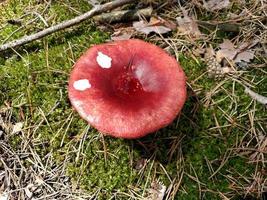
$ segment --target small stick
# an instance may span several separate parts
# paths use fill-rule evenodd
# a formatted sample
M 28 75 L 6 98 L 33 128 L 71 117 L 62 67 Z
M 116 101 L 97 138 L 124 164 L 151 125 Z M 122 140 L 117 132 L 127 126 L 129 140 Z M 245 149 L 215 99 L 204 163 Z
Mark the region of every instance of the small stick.
M 153 11 L 152 7 L 147 7 L 149 8 L 146 8 L 138 10 L 128 10 L 116 11 L 108 13 L 105 13 L 98 16 L 93 17 L 94 20 L 99 23 L 110 23 L 126 21 L 130 21 L 137 20 L 141 17 L 147 18 L 151 17 Z
M 23 37 L 20 39 L 12 41 L 1 46 L 0 47 L 0 52 L 8 49 L 23 45 L 30 42 L 37 40 L 53 33 L 64 29 L 80 23 L 94 16 L 102 13 L 116 8 L 127 4 L 135 2 L 135 0 L 117 0 L 101 5 L 95 7 L 91 10 L 81 15 L 69 20 L 65 21 L 62 22 L 54 26 L 52 26 L 39 32 L 33 34 L 28 36 Z
M 251 90 L 247 87 L 245 85 L 245 93 L 249 94 L 251 97 L 260 103 L 266 106 L 267 106 L 267 97 L 261 95 Z
M 208 29 L 210 30 L 214 30 L 216 29 L 227 32 L 239 32 L 240 30 L 240 26 L 236 23 L 215 23 L 203 21 L 197 21 L 198 25 Z

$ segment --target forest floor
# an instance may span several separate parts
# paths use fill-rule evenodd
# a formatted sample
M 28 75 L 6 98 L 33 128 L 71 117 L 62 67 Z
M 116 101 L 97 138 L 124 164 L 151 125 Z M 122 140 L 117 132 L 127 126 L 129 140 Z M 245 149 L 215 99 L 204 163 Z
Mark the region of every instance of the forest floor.
M 125 8 L 129 9 L 153 6 L 153 19 L 145 26 L 154 28 L 158 25 L 171 30 L 166 32 L 143 34 L 139 27 L 132 28 L 132 23 L 98 24 L 90 20 L 15 49 L 1 53 L 0 58 L 0 199 L 144 199 L 148 200 L 177 199 L 224 199 L 267 199 L 267 113 L 266 106 L 267 86 L 267 2 L 263 0 L 237 1 L 216 1 L 222 3 L 217 5 L 205 4 L 201 1 L 192 0 L 188 1 L 145 1 Z M 179 61 L 187 76 L 188 98 L 182 111 L 173 123 L 153 134 L 137 140 L 125 140 L 104 136 L 85 122 L 72 108 L 67 96 L 68 77 L 73 65 L 83 52 L 92 45 L 118 39 L 118 36 L 137 38 L 156 44 L 171 54 Z M 35 1 L 31 0 L 0 0 L 0 45 L 7 42 L 38 31 L 81 14 L 92 8 L 86 0 Z

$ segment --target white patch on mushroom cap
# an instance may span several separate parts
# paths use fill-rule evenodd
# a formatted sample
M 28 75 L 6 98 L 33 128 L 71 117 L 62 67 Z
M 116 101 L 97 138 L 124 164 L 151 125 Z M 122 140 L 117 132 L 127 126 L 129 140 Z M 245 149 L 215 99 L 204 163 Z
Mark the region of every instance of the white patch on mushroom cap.
M 111 66 L 112 58 L 106 55 L 101 52 L 98 52 L 98 54 L 96 60 L 99 65 L 103 68 L 110 68 Z
M 89 80 L 85 79 L 80 79 L 82 80 L 78 80 L 74 82 L 73 86 L 76 90 L 83 91 L 87 89 L 91 88 L 91 84 L 90 84 Z

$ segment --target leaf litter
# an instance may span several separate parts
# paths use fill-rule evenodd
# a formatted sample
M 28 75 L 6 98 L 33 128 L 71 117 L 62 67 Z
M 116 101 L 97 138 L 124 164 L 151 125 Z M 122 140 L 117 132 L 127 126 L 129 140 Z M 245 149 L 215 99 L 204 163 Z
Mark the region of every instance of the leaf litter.
M 247 42 L 241 43 L 237 48 L 230 40 L 226 39 L 225 38 L 224 42 L 219 45 L 220 49 L 220 50 L 217 51 L 216 56 L 218 62 L 221 62 L 224 58 L 232 61 L 235 63 L 242 62 L 240 61 L 249 62 L 254 58 L 254 55 L 255 51 L 250 49 L 251 47 L 255 46 L 258 42 L 258 40 L 256 40 L 252 42 Z
M 151 17 L 149 22 L 143 20 L 135 22 L 133 22 L 133 26 L 135 29 L 137 31 L 148 35 L 149 34 L 154 32 L 155 33 L 160 34 L 164 34 L 176 29 L 177 25 L 173 22 L 168 20 L 166 20 L 160 17 Z
M 191 17 L 189 17 L 186 10 L 184 9 L 182 9 L 183 13 L 183 17 L 177 17 L 176 20 L 178 24 L 178 31 L 184 34 L 194 36 L 192 37 L 198 38 L 201 34 L 201 33 L 196 22 L 196 20 Z
M 130 39 L 134 34 L 134 29 L 131 27 L 128 27 L 124 28 L 120 28 L 116 30 L 115 31 L 111 36 L 111 40 L 115 41 L 124 40 Z
M 167 189 L 165 185 L 159 181 L 153 181 L 151 185 L 151 188 L 148 189 L 148 193 L 149 193 L 148 197 L 145 198 L 145 200 L 163 200 L 163 199 L 165 195 L 166 189 Z
M 253 47 L 259 42 L 259 40 L 255 40 L 248 42 L 244 42 L 239 44 L 235 46 L 230 40 L 226 39 L 224 39 L 223 43 L 219 44 L 220 49 L 216 51 L 211 47 L 207 48 L 205 55 L 205 59 L 207 63 L 208 72 L 210 76 L 219 77 L 221 77 L 229 73 L 233 73 L 237 70 L 241 69 L 241 70 L 249 68 L 248 67 L 248 63 L 254 58 L 255 54 L 255 50 L 251 49 Z M 234 69 L 233 67 L 235 67 L 235 71 Z
M 211 0 L 207 1 L 203 0 L 203 4 L 204 8 L 205 8 L 210 11 L 215 11 L 220 10 L 226 8 L 230 5 L 230 1 L 228 0 Z

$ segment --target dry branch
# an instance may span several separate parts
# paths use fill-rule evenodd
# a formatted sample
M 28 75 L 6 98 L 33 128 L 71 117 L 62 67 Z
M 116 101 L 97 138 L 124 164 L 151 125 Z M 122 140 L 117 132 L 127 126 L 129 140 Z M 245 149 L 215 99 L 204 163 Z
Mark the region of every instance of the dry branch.
M 238 24 L 234 23 L 218 23 L 202 21 L 197 21 L 198 25 L 210 30 L 214 30 L 217 29 L 221 31 L 230 32 L 239 32 L 240 30 L 240 26 Z
M 151 16 L 153 11 L 152 7 L 148 7 L 150 8 L 146 8 L 138 10 L 128 10 L 116 11 L 102 14 L 93 18 L 96 22 L 103 23 L 110 23 L 126 21 L 130 21 L 137 20 L 141 17 L 147 18 Z
M 249 94 L 251 97 L 260 103 L 264 105 L 267 105 L 267 97 L 261 95 L 257 93 L 246 87 L 245 88 L 245 93 Z
M 30 42 L 37 40 L 53 33 L 78 24 L 94 16 L 102 13 L 116 8 L 124 5 L 127 4 L 135 2 L 135 0 L 117 0 L 101 5 L 99 5 L 95 7 L 91 10 L 81 15 L 69 20 L 65 21 L 62 22 L 54 26 L 53 26 L 31 35 L 23 37 L 20 39 L 12 41 L 1 46 L 0 47 L 0 52 L 8 49 L 23 45 Z

